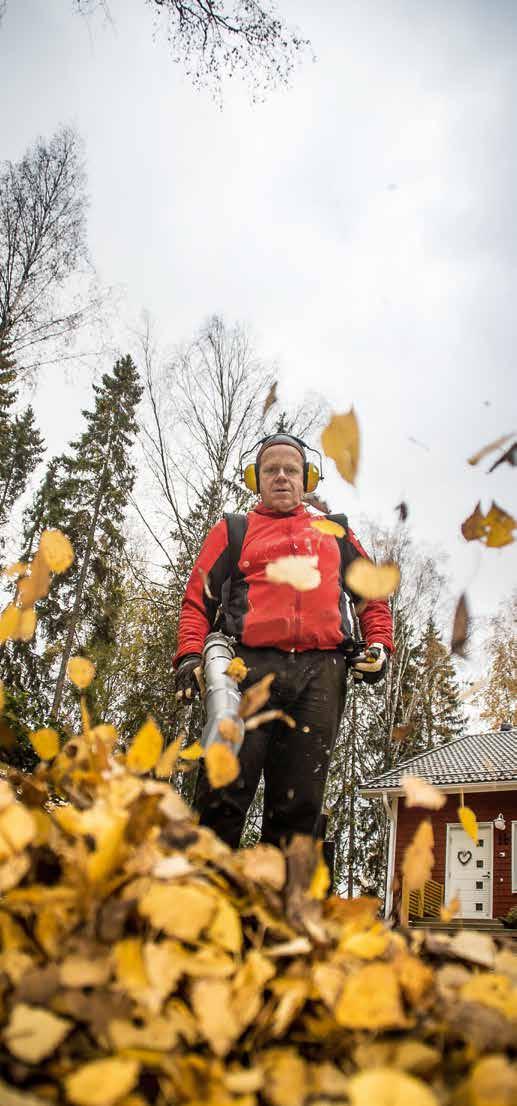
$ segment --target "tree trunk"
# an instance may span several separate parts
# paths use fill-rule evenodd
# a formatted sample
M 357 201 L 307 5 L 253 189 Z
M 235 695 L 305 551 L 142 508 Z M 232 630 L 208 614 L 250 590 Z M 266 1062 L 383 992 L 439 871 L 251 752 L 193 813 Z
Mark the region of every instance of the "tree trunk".
M 87 541 L 83 563 L 81 569 L 62 656 L 51 712 L 52 718 L 57 721 L 61 704 L 63 690 L 67 667 L 71 652 L 79 618 L 80 609 L 86 577 L 92 552 L 98 518 L 104 495 L 105 480 L 111 447 L 112 432 L 110 432 L 107 443 L 106 456 L 100 479 Z

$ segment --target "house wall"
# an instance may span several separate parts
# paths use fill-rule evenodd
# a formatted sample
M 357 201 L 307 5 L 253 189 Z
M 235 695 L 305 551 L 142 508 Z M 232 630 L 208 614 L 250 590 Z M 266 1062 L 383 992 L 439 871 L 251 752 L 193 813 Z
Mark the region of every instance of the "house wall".
M 512 893 L 512 876 L 511 872 L 512 858 L 511 823 L 517 816 L 517 790 L 464 793 L 464 804 L 473 810 L 478 822 L 491 821 L 501 812 L 505 815 L 506 831 L 493 830 L 494 855 L 492 868 L 493 898 L 493 917 L 505 916 L 511 907 L 517 905 L 517 893 Z M 395 861 L 395 873 L 401 883 L 401 867 L 403 854 L 422 818 L 429 817 L 433 825 L 435 862 L 431 878 L 445 885 L 446 824 L 459 822 L 457 810 L 460 804 L 460 794 L 447 795 L 447 802 L 440 811 L 427 811 L 420 808 L 407 808 L 403 799 L 399 799 Z M 506 853 L 504 858 L 499 856 L 500 851 Z

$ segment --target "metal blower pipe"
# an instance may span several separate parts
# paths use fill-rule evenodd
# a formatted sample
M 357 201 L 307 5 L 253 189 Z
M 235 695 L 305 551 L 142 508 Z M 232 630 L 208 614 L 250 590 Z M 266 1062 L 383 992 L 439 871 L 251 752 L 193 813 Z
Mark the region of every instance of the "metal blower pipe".
M 225 673 L 235 654 L 229 639 L 221 633 L 215 632 L 208 635 L 203 651 L 203 666 L 202 670 L 205 687 L 204 696 L 204 704 L 206 719 L 201 738 L 201 744 L 206 749 L 216 741 L 222 740 L 219 730 L 219 723 L 227 717 L 236 723 L 241 735 L 240 743 L 232 743 L 232 750 L 238 755 L 244 736 L 244 722 L 239 716 L 241 696 L 235 681 Z

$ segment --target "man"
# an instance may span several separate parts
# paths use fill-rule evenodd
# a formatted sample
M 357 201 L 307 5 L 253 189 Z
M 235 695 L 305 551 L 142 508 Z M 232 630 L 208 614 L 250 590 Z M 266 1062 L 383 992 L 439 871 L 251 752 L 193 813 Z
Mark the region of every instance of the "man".
M 343 584 L 343 570 L 350 561 L 366 554 L 350 528 L 341 542 L 311 525 L 317 517 L 304 506 L 303 499 L 316 469 L 307 462 L 304 443 L 289 435 L 278 434 L 264 440 L 257 454 L 250 486 L 256 486 L 261 499 L 247 517 L 247 528 L 233 568 L 227 521 L 223 519 L 210 531 L 195 564 L 183 599 L 176 657 L 178 696 L 189 698 L 198 691 L 195 670 L 201 662 L 202 649 L 219 607 L 223 608 L 221 629 L 237 640 L 236 650 L 249 669 L 242 689 L 268 673 L 275 672 L 268 708 L 281 708 L 295 719 L 295 729 L 277 720 L 247 733 L 240 754 L 241 774 L 231 786 L 211 792 L 204 772 L 198 787 L 197 804 L 202 821 L 233 847 L 238 847 L 246 815 L 263 771 L 265 788 L 262 841 L 279 844 L 296 833 L 310 834 L 316 831 L 330 761 L 344 705 L 348 651 L 352 656 L 354 633 L 353 603 Z M 359 619 L 367 655 L 352 662 L 355 676 L 374 683 L 384 675 L 388 654 L 393 649 L 391 615 L 386 601 L 371 601 L 361 605 Z M 321 582 L 314 590 L 298 591 L 288 584 L 277 584 L 267 579 L 266 564 L 290 555 L 317 556 Z

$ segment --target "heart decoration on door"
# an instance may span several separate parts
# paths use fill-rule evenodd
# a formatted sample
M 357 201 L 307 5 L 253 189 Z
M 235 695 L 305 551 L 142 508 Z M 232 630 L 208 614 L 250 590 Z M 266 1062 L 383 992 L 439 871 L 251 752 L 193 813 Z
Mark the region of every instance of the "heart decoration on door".
M 472 852 L 469 850 L 461 850 L 457 852 L 457 857 L 461 864 L 464 865 L 468 864 L 472 857 Z

